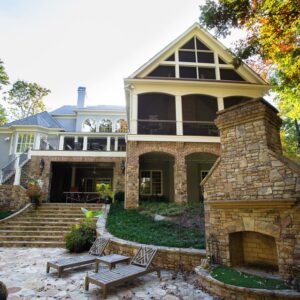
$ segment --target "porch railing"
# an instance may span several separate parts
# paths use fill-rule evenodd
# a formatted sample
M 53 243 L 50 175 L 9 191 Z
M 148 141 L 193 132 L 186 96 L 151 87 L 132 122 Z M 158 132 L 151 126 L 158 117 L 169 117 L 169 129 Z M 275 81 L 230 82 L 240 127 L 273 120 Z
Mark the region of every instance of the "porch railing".
M 176 121 L 174 120 L 138 120 L 138 134 L 142 134 L 161 135 L 176 135 Z
M 214 122 L 196 121 L 183 121 L 183 133 L 184 135 L 201 136 L 219 136 L 219 131 Z

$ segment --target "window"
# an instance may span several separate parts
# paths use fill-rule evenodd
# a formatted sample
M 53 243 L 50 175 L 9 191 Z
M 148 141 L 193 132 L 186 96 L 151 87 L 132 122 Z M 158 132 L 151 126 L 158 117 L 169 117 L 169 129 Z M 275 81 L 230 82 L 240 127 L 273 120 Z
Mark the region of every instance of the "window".
M 93 119 L 89 119 L 91 118 L 87 119 L 83 122 L 82 129 L 83 132 L 96 132 L 96 121 Z
M 162 190 L 162 171 L 148 170 L 146 171 L 141 171 L 140 182 L 140 194 L 143 195 L 162 195 L 163 191 Z
M 158 67 L 154 69 L 151 73 L 148 74 L 149 77 L 168 77 L 175 78 L 175 66 L 158 66 Z
M 220 69 L 220 72 L 221 80 L 225 80 L 240 81 L 245 81 L 235 70 L 231 69 Z
M 104 119 L 100 122 L 99 131 L 100 132 L 112 132 L 112 121 L 106 118 Z
M 201 171 L 201 183 L 202 181 L 205 177 L 206 177 L 209 172 L 208 170 L 205 170 Z
M 22 153 L 26 151 L 30 148 L 33 148 L 34 142 L 34 134 L 18 134 L 18 138 L 17 145 L 16 153 Z

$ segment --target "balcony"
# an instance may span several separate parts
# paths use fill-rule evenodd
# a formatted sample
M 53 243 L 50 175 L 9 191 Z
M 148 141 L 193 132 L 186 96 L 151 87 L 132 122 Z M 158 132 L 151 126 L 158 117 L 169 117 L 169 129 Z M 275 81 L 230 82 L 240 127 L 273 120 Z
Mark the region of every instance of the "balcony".
M 138 134 L 142 134 L 161 135 L 176 135 L 176 121 L 164 120 L 138 120 Z
M 219 131 L 214 122 L 196 121 L 184 121 L 183 124 L 183 135 L 198 136 L 219 136 Z
M 48 155 L 77 156 L 83 155 L 100 156 L 121 156 L 126 154 L 126 144 L 125 137 L 124 133 L 85 133 L 77 132 L 67 133 L 68 132 L 60 134 L 56 139 L 44 137 L 40 139 L 39 147 L 35 148 L 32 153 L 34 155 Z

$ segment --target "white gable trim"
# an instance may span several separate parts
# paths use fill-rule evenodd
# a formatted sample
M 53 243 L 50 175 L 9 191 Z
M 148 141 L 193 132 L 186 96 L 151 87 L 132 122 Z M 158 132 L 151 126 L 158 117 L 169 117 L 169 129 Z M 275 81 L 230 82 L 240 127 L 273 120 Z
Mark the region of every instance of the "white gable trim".
M 157 54 L 136 71 L 127 78 L 129 79 L 138 78 L 142 78 L 144 77 L 172 54 L 173 54 L 175 50 L 179 48 L 187 42 L 194 36 L 197 37 L 216 53 L 220 56 L 220 58 L 228 62 L 232 60 L 233 56 L 226 47 L 207 31 L 203 28 L 197 23 L 194 23 L 191 27 L 164 48 Z M 240 73 L 248 82 L 266 85 L 268 84 L 265 81 L 249 67 L 243 63 L 238 69 L 238 73 Z M 227 68 L 226 65 L 222 65 L 222 68 Z

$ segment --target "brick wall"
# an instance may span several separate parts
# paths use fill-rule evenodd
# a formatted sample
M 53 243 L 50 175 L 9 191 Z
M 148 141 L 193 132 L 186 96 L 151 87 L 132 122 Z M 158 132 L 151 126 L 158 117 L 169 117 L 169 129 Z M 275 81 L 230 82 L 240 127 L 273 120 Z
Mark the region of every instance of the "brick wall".
M 139 204 L 139 157 L 145 153 L 156 152 L 168 153 L 174 157 L 174 192 L 175 202 L 180 203 L 187 203 L 187 179 L 186 156 L 187 156 L 193 153 L 201 152 L 214 154 L 218 156 L 220 155 L 220 145 L 216 143 L 195 143 L 173 142 L 144 142 L 128 141 L 127 146 L 126 177 L 125 202 L 125 208 L 136 208 Z
M 38 156 L 32 156 L 31 160 L 28 162 L 24 168 L 24 171 L 29 175 L 35 179 L 41 179 L 43 182 L 43 191 L 49 195 L 50 191 L 49 192 L 49 187 L 51 183 L 51 162 L 65 162 L 96 163 L 100 162 L 107 163 L 115 163 L 113 174 L 114 174 L 113 182 L 114 190 L 115 192 L 120 191 L 125 191 L 125 176 L 122 172 L 121 167 L 121 162 L 125 158 L 100 157 L 73 157 L 53 156 L 43 157 L 45 164 L 44 171 L 43 169 L 42 175 L 39 168 L 40 161 L 42 157 Z M 47 200 L 48 195 L 45 195 L 43 201 Z

